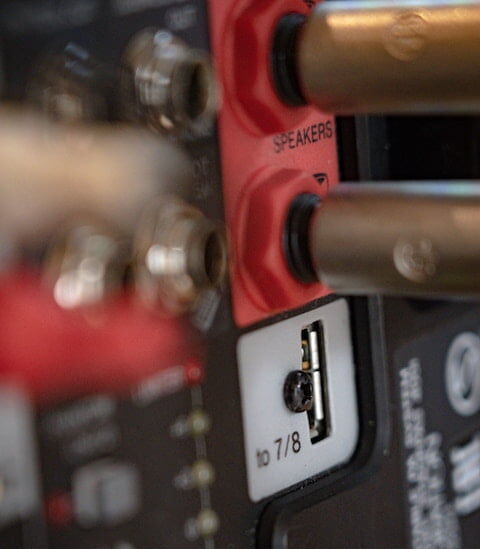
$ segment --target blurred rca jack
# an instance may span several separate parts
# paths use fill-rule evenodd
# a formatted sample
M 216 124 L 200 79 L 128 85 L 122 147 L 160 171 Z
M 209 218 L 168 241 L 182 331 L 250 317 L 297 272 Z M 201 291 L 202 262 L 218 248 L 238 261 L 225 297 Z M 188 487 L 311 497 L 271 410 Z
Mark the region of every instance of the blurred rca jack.
M 27 88 L 27 99 L 32 106 L 52 119 L 67 122 L 91 122 L 109 119 L 111 115 L 115 84 L 115 72 L 112 68 L 96 59 L 90 52 L 73 42 L 69 42 L 62 49 L 50 51 L 41 58 L 29 81 Z
M 205 290 L 221 287 L 227 272 L 227 249 L 225 235 L 221 225 L 208 219 L 197 209 L 181 201 L 170 198 L 170 200 L 160 199 L 148 207 L 138 226 L 134 245 L 135 261 L 134 270 L 137 290 L 147 304 L 161 303 L 171 311 L 179 313 L 192 308 Z
M 95 305 L 121 290 L 134 279 L 134 286 L 145 301 L 168 313 L 182 313 L 193 308 L 204 291 L 222 286 L 227 268 L 226 242 L 222 225 L 210 220 L 199 210 L 190 205 L 193 192 L 194 172 L 188 155 L 167 140 L 148 132 L 113 126 L 54 124 L 34 115 L 0 110 L 0 163 L 4 168 L 0 180 L 0 252 L 5 247 L 18 249 L 18 256 L 29 259 L 43 256 L 45 277 L 52 289 L 58 305 L 67 309 Z M 5 271 L 9 266 L 6 258 L 0 265 Z M 45 251 L 45 241 L 51 242 Z
M 45 277 L 48 285 L 52 287 L 55 300 L 58 305 L 65 309 L 77 309 L 96 305 L 105 300 L 108 296 L 116 294 L 122 290 L 128 263 L 128 246 L 114 233 L 97 223 L 78 223 L 59 232 L 47 253 L 45 261 Z
M 213 68 L 208 55 L 188 46 L 180 39 L 167 30 L 157 29 L 146 29 L 133 37 L 124 55 L 124 67 L 123 90 L 125 97 L 125 106 L 128 117 L 143 121 L 155 130 L 166 132 L 180 132 L 187 130 L 194 134 L 201 133 L 210 127 L 213 122 L 217 108 L 218 97 Z
M 115 231 L 100 223 L 81 221 L 58 233 L 46 256 L 45 267 L 46 281 L 52 287 L 56 303 L 66 309 L 77 309 L 97 305 L 122 291 L 132 280 L 137 294 L 148 308 L 175 314 L 181 314 L 193 309 L 204 292 L 222 286 L 227 270 L 227 249 L 223 226 L 210 220 L 200 211 L 182 200 L 171 195 L 158 195 L 151 200 L 142 213 L 132 236 Z
M 345 1 L 320 2 L 307 17 L 297 14 L 286 15 L 278 24 L 273 50 L 273 74 L 278 94 L 285 103 L 294 106 L 313 104 L 323 111 L 339 114 L 370 113 L 455 112 L 478 112 L 480 108 L 480 73 L 477 68 L 480 51 L 480 3 L 470 0 L 408 0 L 365 2 Z

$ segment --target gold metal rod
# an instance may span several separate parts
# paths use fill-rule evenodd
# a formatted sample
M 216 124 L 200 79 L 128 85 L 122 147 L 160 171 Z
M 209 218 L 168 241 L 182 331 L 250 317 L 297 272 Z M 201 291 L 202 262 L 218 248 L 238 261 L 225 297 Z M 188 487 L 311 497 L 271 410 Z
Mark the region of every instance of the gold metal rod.
M 339 293 L 350 294 L 374 294 L 418 296 L 480 296 L 480 184 L 456 182 L 452 183 L 341 184 L 317 207 L 311 219 L 309 244 L 312 263 L 318 279 Z
M 322 110 L 341 114 L 364 113 L 464 113 L 480 111 L 480 2 L 468 0 L 395 0 L 383 1 L 336 1 L 320 3 L 300 27 L 296 36 L 295 72 L 298 80 L 297 84 L 305 100 Z M 291 60 L 292 56 L 286 52 L 284 57 Z

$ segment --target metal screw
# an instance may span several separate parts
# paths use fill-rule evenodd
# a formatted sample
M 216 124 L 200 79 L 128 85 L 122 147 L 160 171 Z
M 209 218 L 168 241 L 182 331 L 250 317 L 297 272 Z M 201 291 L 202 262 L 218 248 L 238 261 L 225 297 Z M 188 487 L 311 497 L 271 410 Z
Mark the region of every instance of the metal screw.
M 394 262 L 398 272 L 407 279 L 413 282 L 420 283 L 426 283 L 436 275 L 438 270 L 439 258 L 432 241 L 428 238 L 400 238 L 397 243 L 394 250 Z
M 311 409 L 313 402 L 313 386 L 311 378 L 308 373 L 299 370 L 290 372 L 287 377 L 284 386 L 284 398 L 286 406 L 294 413 L 301 413 Z

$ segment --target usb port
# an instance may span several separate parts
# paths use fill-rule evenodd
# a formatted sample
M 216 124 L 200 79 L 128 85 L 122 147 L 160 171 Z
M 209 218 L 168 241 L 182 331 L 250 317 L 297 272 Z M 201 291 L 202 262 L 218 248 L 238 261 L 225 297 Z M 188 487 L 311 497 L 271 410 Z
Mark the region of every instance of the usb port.
M 315 322 L 302 329 L 301 334 L 302 366 L 302 370 L 311 377 L 313 391 L 311 408 L 307 411 L 310 430 L 311 443 L 316 443 L 328 437 L 331 431 L 331 420 L 329 410 L 329 403 L 323 326 L 320 322 Z
M 350 325 L 350 311 L 346 299 L 337 299 L 323 306 L 242 335 L 238 344 L 238 356 L 249 492 L 250 498 L 255 502 L 311 477 L 348 463 L 358 446 L 360 426 L 355 378 L 356 374 Z M 294 437 L 295 448 L 291 446 Z

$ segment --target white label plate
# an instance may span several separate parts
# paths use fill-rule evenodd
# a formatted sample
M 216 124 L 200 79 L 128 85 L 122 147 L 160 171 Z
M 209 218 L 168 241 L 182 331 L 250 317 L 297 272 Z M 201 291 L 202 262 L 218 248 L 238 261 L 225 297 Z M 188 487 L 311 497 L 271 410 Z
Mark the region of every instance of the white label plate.
M 349 460 L 356 449 L 359 433 L 359 425 L 349 313 L 346 301 L 341 299 L 312 311 L 245 335 L 238 341 L 238 354 L 249 495 L 253 501 L 257 501 Z M 331 418 L 331 433 L 328 438 L 313 444 L 310 437 L 307 413 L 295 414 L 286 407 L 283 397 L 283 389 L 285 378 L 290 371 L 301 369 L 301 330 L 308 325 L 317 321 L 323 323 L 330 414 Z

